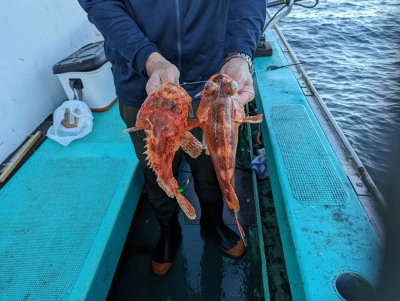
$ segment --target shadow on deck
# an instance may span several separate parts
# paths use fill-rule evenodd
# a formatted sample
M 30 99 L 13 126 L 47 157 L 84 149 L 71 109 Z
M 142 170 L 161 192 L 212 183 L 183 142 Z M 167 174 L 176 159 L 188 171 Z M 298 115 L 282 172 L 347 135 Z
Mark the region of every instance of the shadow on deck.
M 254 206 L 250 171 L 237 170 L 237 194 L 243 204 L 239 218 L 246 234 L 247 248 L 245 255 L 239 259 L 225 257 L 215 244 L 201 237 L 198 219 L 190 222 L 180 211 L 180 218 L 183 234 L 183 241 L 172 269 L 165 277 L 154 276 L 150 269 L 150 260 L 151 252 L 157 243 L 159 235 L 159 229 L 157 221 L 144 194 L 139 202 L 109 293 L 107 300 L 264 300 L 260 263 L 260 257 L 256 225 L 251 225 L 254 221 Z M 200 210 L 193 186 L 189 184 L 185 193 L 196 207 L 196 211 L 200 216 Z M 225 222 L 236 231 L 232 217 L 224 213 Z

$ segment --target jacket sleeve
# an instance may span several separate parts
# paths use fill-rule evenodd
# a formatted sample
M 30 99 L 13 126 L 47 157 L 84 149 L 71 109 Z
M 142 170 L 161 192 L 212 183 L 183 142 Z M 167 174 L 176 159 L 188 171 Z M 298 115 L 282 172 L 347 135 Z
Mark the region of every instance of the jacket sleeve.
M 152 52 L 159 52 L 155 44 L 151 43 L 131 17 L 122 1 L 118 0 L 79 0 L 80 6 L 87 12 L 89 21 L 94 24 L 104 37 L 108 46 L 125 58 L 128 66 L 133 69 L 139 74 L 146 75 L 145 68 L 145 64 L 148 57 Z
M 225 37 L 225 42 L 224 57 L 230 53 L 236 51 L 245 53 L 253 57 L 259 40 L 261 36 L 266 17 L 266 0 L 231 0 L 229 5 L 227 23 L 227 31 Z

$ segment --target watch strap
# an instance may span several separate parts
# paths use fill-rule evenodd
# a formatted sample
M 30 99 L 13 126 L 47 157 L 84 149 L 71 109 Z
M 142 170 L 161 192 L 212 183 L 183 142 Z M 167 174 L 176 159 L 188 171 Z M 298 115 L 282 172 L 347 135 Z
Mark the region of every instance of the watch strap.
M 254 68 L 253 60 L 252 59 L 248 54 L 241 52 L 240 52 L 234 51 L 236 52 L 231 52 L 225 57 L 224 62 L 225 63 L 234 58 L 241 58 L 247 61 L 249 66 L 249 70 L 251 74 L 255 71 Z

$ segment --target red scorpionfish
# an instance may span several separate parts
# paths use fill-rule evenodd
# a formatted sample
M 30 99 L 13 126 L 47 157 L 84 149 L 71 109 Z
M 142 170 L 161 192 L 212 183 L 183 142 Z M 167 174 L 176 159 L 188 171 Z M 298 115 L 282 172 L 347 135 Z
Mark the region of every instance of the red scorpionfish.
M 238 93 L 238 85 L 230 76 L 223 74 L 214 74 L 206 83 L 203 90 L 199 107 L 196 114 L 204 133 L 206 153 L 210 155 L 217 175 L 220 187 L 226 203 L 236 223 L 244 242 L 244 232 L 238 220 L 237 213 L 239 210 L 239 202 L 236 194 L 234 190 L 234 176 L 235 170 L 236 150 L 238 142 L 238 128 L 241 123 L 260 123 L 262 120 L 262 114 L 249 117 L 245 116 L 244 106 L 239 102 Z
M 183 88 L 176 84 L 170 82 L 166 82 L 160 86 L 158 90 L 149 95 L 139 110 L 135 127 L 126 130 L 131 131 L 144 130 L 146 134 L 146 151 L 148 164 L 155 173 L 157 177 L 157 182 L 169 197 L 175 197 L 178 203 L 187 216 L 191 219 L 195 219 L 196 215 L 194 208 L 182 194 L 178 190 L 178 184 L 173 175 L 172 167 L 172 163 L 175 153 L 180 147 L 193 158 L 198 157 L 202 151 L 202 144 L 188 131 L 195 127 L 199 123 L 187 121 L 189 110 L 192 99 Z

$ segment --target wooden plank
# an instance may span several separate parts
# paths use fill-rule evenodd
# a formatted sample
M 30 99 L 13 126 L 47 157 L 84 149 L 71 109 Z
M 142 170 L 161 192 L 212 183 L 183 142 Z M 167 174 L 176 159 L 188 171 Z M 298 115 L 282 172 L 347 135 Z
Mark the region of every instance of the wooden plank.
M 8 177 L 12 172 L 18 164 L 24 157 L 33 146 L 36 142 L 41 136 L 42 135 L 41 131 L 37 131 L 35 134 L 30 137 L 30 138 L 20 151 L 16 156 L 0 175 L 0 183 L 3 183 Z

